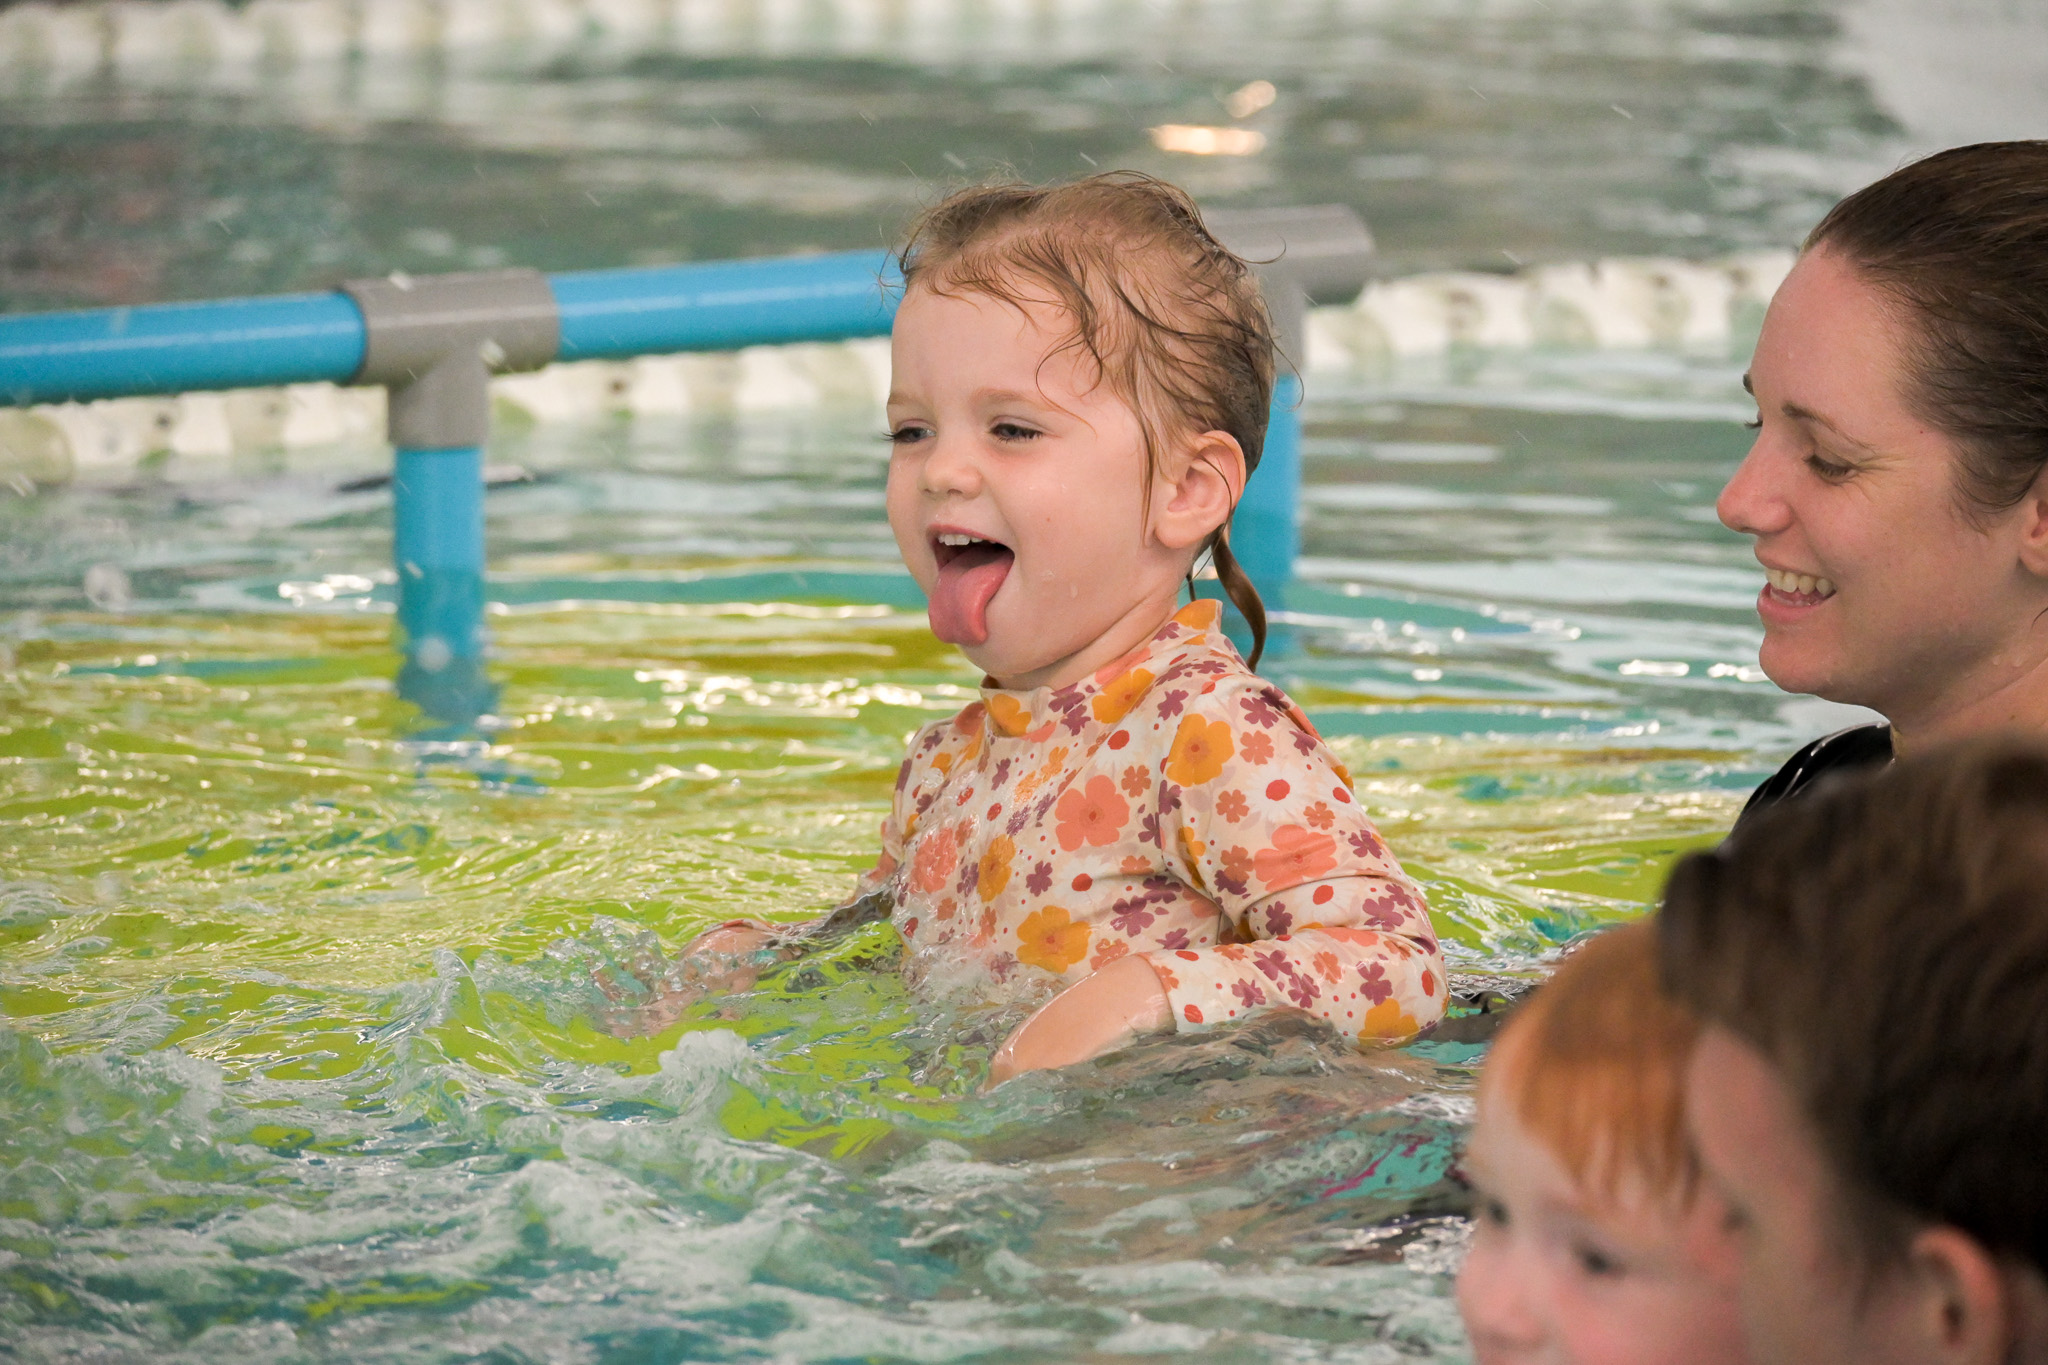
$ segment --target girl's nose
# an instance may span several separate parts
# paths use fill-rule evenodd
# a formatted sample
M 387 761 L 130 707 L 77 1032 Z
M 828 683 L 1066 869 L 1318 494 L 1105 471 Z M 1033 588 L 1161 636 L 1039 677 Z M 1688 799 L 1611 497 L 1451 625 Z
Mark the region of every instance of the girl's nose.
M 1504 1365 L 1542 1360 L 1548 1337 L 1542 1318 L 1530 1300 L 1537 1268 L 1521 1263 L 1503 1247 L 1480 1244 L 1473 1248 L 1456 1282 L 1457 1303 L 1480 1365 Z
M 920 469 L 920 480 L 923 492 L 940 497 L 973 497 L 981 491 L 983 484 L 982 470 L 969 442 L 951 438 L 942 433 L 932 437 Z
M 1775 448 L 1771 435 L 1761 434 L 1717 499 L 1716 513 L 1723 525 L 1738 533 L 1756 537 L 1767 536 L 1786 529 L 1793 520 L 1782 484 L 1792 462 L 1788 454 Z

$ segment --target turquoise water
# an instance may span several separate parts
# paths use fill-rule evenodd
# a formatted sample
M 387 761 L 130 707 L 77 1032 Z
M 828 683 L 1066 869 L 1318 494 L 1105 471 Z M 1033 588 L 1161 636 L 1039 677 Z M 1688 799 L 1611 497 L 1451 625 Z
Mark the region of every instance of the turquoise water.
M 883 927 L 645 1038 L 607 1030 L 695 930 L 737 913 L 799 919 L 836 901 L 867 862 L 904 735 L 970 695 L 975 675 L 929 636 L 880 514 L 885 452 L 872 413 L 833 409 L 508 427 L 491 455 L 533 476 L 489 494 L 498 716 L 478 738 L 425 744 L 391 684 L 388 504 L 378 450 L 317 448 L 135 466 L 43 490 L 0 487 L 0 1339 L 21 1359 L 487 1361 L 1091 1361 L 1182 1354 L 1228 1363 L 1466 1358 L 1448 1288 L 1465 1227 L 1454 1166 L 1479 1048 L 1449 1039 L 1363 1055 L 1284 1017 L 978 1093 L 988 1053 L 1015 1019 L 904 990 Z M 996 50 L 950 19 L 896 30 L 920 41 L 850 47 L 832 13 L 742 8 L 723 45 L 361 61 L 296 73 L 24 76 L 0 100 L 6 300 L 21 307 L 313 285 L 351 271 L 517 262 L 553 267 L 874 242 L 939 178 L 1001 158 L 1042 175 L 1094 158 L 1179 173 L 1217 202 L 1337 199 L 1362 207 L 1398 269 L 1790 244 L 1829 198 L 1923 141 L 2027 117 L 2032 80 L 1950 80 L 1909 6 L 1730 3 L 1377 6 L 1048 10 L 1043 35 Z M 1515 989 L 1576 934 L 1642 912 L 1676 852 L 1719 837 L 1751 784 L 1840 711 L 1779 692 L 1756 672 L 1755 565 L 1711 510 L 1743 447 L 1742 341 L 1709 351 L 1469 353 L 1314 379 L 1307 411 L 1305 555 L 1268 669 L 1332 736 L 1389 842 L 1427 887 L 1459 986 Z M 1173 163 L 1143 139 L 1158 121 L 1218 122 L 1218 96 L 1257 76 L 1279 85 L 1262 158 Z M 1949 25 L 1984 46 L 2030 19 L 1988 0 Z
M 485 740 L 422 746 L 391 688 L 385 510 L 376 493 L 334 493 L 357 469 L 273 464 L 213 480 L 70 487 L 6 502 L 7 602 L 0 797 L 5 836 L 0 1310 L 14 1348 L 35 1359 L 89 1349 L 124 1357 L 577 1360 L 1081 1360 L 1189 1349 L 1214 1360 L 1459 1358 L 1447 1277 L 1463 1230 L 1453 1164 L 1477 1049 L 1448 1041 L 1362 1056 L 1307 1027 L 1273 1019 L 1233 1037 L 1157 1042 L 1101 1064 L 977 1094 L 988 1051 L 1015 1020 L 904 993 L 886 928 L 647 1039 L 604 1030 L 694 930 L 733 914 L 801 917 L 834 901 L 866 863 L 904 735 L 969 696 L 974 675 L 930 639 L 879 518 L 885 454 L 862 414 L 536 428 L 501 445 L 536 478 L 490 495 L 500 716 Z M 1707 505 L 1744 444 L 1739 426 L 1698 417 L 1702 391 L 1735 402 L 1729 362 L 1645 357 L 1560 376 L 1514 361 L 1514 388 L 1437 368 L 1369 393 L 1327 395 L 1308 409 L 1308 555 L 1271 668 L 1338 744 L 1381 828 L 1427 887 L 1462 985 L 1513 987 L 1574 934 L 1641 910 L 1671 855 L 1724 829 L 1748 785 L 1821 718 L 1757 678 L 1746 551 L 1712 526 Z M 90 609 L 77 585 L 109 563 L 127 575 L 121 610 Z M 1656 391 L 1688 418 L 1643 416 Z

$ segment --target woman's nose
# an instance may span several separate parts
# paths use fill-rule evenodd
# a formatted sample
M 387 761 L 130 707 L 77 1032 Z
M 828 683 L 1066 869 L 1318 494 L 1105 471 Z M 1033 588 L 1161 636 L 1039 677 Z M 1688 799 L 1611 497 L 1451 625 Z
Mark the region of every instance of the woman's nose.
M 1738 533 L 1751 536 L 1764 536 L 1783 530 L 1790 524 L 1792 514 L 1781 487 L 1787 461 L 1785 455 L 1775 450 L 1768 436 L 1760 436 L 1717 499 L 1716 512 L 1723 525 Z

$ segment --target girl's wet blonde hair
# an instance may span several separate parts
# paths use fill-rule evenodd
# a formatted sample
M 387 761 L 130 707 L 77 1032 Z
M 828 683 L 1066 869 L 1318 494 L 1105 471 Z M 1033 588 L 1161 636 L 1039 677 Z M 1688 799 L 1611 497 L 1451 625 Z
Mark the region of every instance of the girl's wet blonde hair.
M 1118 171 L 1045 187 L 1010 180 L 979 185 L 953 194 L 915 219 L 900 255 L 904 288 L 920 287 L 941 295 L 978 294 L 1017 306 L 1054 305 L 1072 320 L 1072 331 L 1057 349 L 1079 351 L 1138 418 L 1146 446 L 1145 489 L 1148 499 L 1164 443 L 1214 430 L 1232 435 L 1244 452 L 1247 476 L 1260 459 L 1274 383 L 1274 341 L 1271 319 L 1250 266 L 1209 233 L 1193 200 L 1179 188 L 1140 172 Z M 1267 624 L 1260 596 L 1230 550 L 1228 520 L 1204 543 L 1222 587 L 1252 628 L 1254 668 L 1263 650 Z

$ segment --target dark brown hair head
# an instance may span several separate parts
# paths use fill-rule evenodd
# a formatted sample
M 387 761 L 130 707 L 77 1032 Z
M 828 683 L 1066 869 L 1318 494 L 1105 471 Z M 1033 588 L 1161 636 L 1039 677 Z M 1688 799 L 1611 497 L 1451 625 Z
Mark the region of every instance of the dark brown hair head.
M 1673 870 L 1658 923 L 1661 972 L 1674 995 L 1769 1058 L 1807 1116 L 1843 1192 L 1842 1231 L 1865 1264 L 1885 1264 L 1903 1250 L 1906 1231 L 1929 1222 L 1959 1227 L 1995 1253 L 2048 1270 L 2048 1162 L 2041 1157 L 2048 1126 L 2048 748 L 2009 740 L 1981 741 L 1907 758 L 1872 775 L 1844 777 L 1748 822 L 1720 850 L 1688 856 Z
M 1806 247 L 1836 251 L 1903 309 L 1914 330 L 1908 401 L 1923 418 L 1957 442 L 1962 456 L 1957 488 L 1963 508 L 1981 519 L 2016 505 L 2048 464 L 2048 140 L 1979 144 L 1947 150 L 1913 163 L 1839 202 L 1810 235 Z
M 1146 441 L 1146 491 L 1157 471 L 1160 446 L 1170 438 L 1223 430 L 1238 442 L 1250 473 L 1260 458 L 1274 381 L 1274 343 L 1271 322 L 1249 265 L 1216 241 L 1185 191 L 1139 172 L 1112 172 L 1047 187 L 1008 181 L 974 186 L 951 195 L 914 221 L 901 255 L 904 284 L 944 294 L 976 293 L 1018 306 L 1051 303 L 1073 321 L 1065 348 L 1080 352 L 1138 417 Z M 1220 583 L 1253 630 L 1252 666 L 1256 666 L 1267 634 L 1261 598 L 1230 551 L 1227 520 L 1207 544 Z

